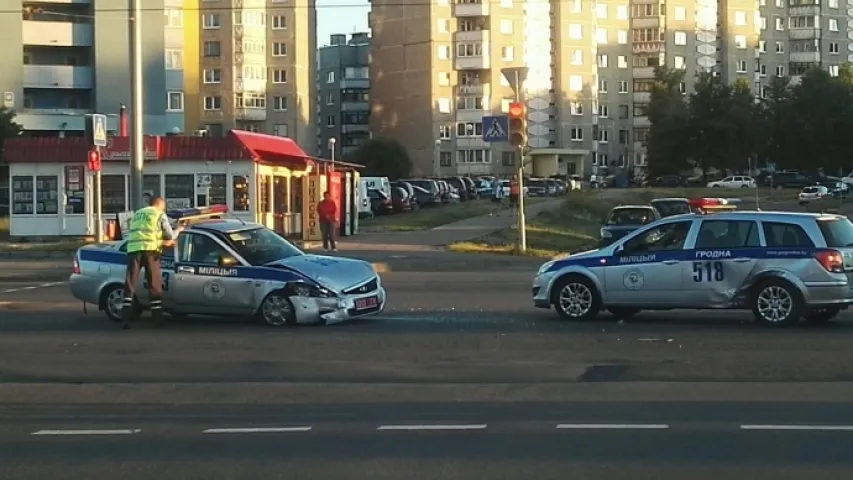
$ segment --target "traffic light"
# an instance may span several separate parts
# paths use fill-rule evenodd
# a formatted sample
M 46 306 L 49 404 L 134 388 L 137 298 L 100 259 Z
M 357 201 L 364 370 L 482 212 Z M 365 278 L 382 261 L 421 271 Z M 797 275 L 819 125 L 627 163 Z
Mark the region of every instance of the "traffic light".
M 527 145 L 526 109 L 523 104 L 519 102 L 510 103 L 508 114 L 509 126 L 509 140 L 510 144 L 517 147 Z
M 93 172 L 97 172 L 101 170 L 101 157 L 100 153 L 96 150 L 90 150 L 88 153 L 88 160 L 87 165 L 89 170 Z

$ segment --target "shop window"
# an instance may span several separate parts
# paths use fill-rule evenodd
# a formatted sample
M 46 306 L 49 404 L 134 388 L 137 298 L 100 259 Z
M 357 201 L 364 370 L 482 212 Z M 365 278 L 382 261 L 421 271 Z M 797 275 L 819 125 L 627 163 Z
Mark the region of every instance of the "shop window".
M 158 197 L 162 195 L 161 188 L 161 175 L 158 174 L 154 175 L 143 175 L 143 203 L 147 206 L 154 197 Z
M 270 180 L 269 176 L 260 176 L 260 179 L 258 187 L 259 191 L 258 193 L 259 203 L 259 212 L 263 213 L 266 212 L 272 212 L 271 205 L 271 200 L 269 196 L 269 192 Z
M 64 170 L 65 176 L 65 193 L 66 197 L 65 214 L 85 214 L 85 173 L 82 166 L 66 166 Z
M 210 186 L 208 192 L 208 199 L 209 205 L 223 205 L 227 204 L 227 199 L 226 174 L 212 174 Z
M 58 213 L 58 176 L 36 176 L 36 214 L 47 214 L 54 215 Z
M 14 176 L 12 179 L 12 213 L 23 215 L 34 213 L 34 184 L 33 177 L 29 176 Z
M 243 211 L 241 212 L 249 211 L 249 182 L 247 176 L 235 175 L 233 178 L 233 200 L 232 211 Z
M 102 175 L 101 183 L 102 211 L 103 214 L 113 214 L 126 211 L 126 179 L 125 175 Z
M 193 207 L 193 202 L 195 198 L 195 174 L 175 175 L 166 174 L 165 177 L 165 197 L 170 208 L 189 208 Z

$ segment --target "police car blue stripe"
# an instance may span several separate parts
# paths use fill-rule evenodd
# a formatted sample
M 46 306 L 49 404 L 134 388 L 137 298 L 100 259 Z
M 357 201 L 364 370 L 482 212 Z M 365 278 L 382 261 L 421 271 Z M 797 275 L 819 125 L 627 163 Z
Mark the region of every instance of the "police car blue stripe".
M 301 281 L 318 286 L 317 282 L 291 269 L 272 267 L 213 267 L 206 265 L 191 263 L 184 263 L 184 265 L 197 267 L 196 275 L 201 276 L 243 278 L 284 282 Z M 79 260 L 83 261 L 119 265 L 126 265 L 126 255 L 121 252 L 102 250 L 79 250 Z M 162 262 L 173 263 L 174 259 L 170 257 L 163 257 Z M 208 267 L 199 270 L 198 267 Z
M 713 260 L 722 260 L 738 258 L 769 259 L 787 259 L 810 258 L 820 249 L 794 247 L 796 248 L 751 248 L 729 249 L 698 249 L 650 252 L 624 256 L 617 256 L 607 255 L 575 259 L 567 258 L 556 261 L 547 271 L 552 272 L 571 266 L 577 266 L 590 268 L 595 267 L 652 263 L 657 263 L 668 260 L 692 261 Z

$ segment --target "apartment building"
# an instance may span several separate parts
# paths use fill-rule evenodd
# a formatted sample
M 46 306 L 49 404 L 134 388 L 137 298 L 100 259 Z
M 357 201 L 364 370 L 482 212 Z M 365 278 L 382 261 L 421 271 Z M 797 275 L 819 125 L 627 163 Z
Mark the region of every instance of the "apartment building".
M 296 141 L 305 151 L 316 152 L 316 37 L 316 13 L 314 0 L 244 0 L 238 3 L 227 0 L 203 0 L 199 7 L 201 52 L 200 67 L 201 72 L 200 101 L 194 106 L 200 110 L 200 128 L 213 136 L 220 136 L 232 129 L 238 129 L 289 137 Z
M 130 73 L 127 10 L 127 2 L 120 0 L 56 0 L 24 1 L 16 0 L 4 3 L 4 11 L 0 16 L 0 42 L 4 47 L 3 65 L 0 69 L 0 91 L 3 95 L 3 105 L 17 112 L 17 122 L 23 126 L 27 135 L 41 136 L 82 135 L 84 127 L 84 114 L 103 113 L 108 115 L 109 129 L 115 130 L 118 122 L 117 115 L 121 104 L 130 105 Z M 162 134 L 184 127 L 182 98 L 183 86 L 182 60 L 176 38 L 183 36 L 183 24 L 171 21 L 162 12 L 183 9 L 183 0 L 149 0 L 142 17 L 143 43 L 145 133 Z M 171 45 L 172 55 L 167 54 L 166 43 Z M 20 8 L 20 15 L 12 13 Z
M 369 103 L 370 81 L 369 77 L 370 43 L 369 33 L 352 33 L 348 41 L 346 34 L 335 34 L 330 36 L 330 45 L 321 47 L 318 52 L 317 101 L 317 121 L 318 155 L 324 158 L 341 158 L 355 149 L 370 137 L 369 124 Z

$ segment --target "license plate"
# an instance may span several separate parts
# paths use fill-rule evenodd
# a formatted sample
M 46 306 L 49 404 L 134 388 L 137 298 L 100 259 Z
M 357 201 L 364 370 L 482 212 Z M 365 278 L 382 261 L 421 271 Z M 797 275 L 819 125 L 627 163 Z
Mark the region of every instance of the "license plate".
M 378 307 L 378 297 L 369 297 L 367 298 L 355 299 L 355 310 L 363 310 Z

